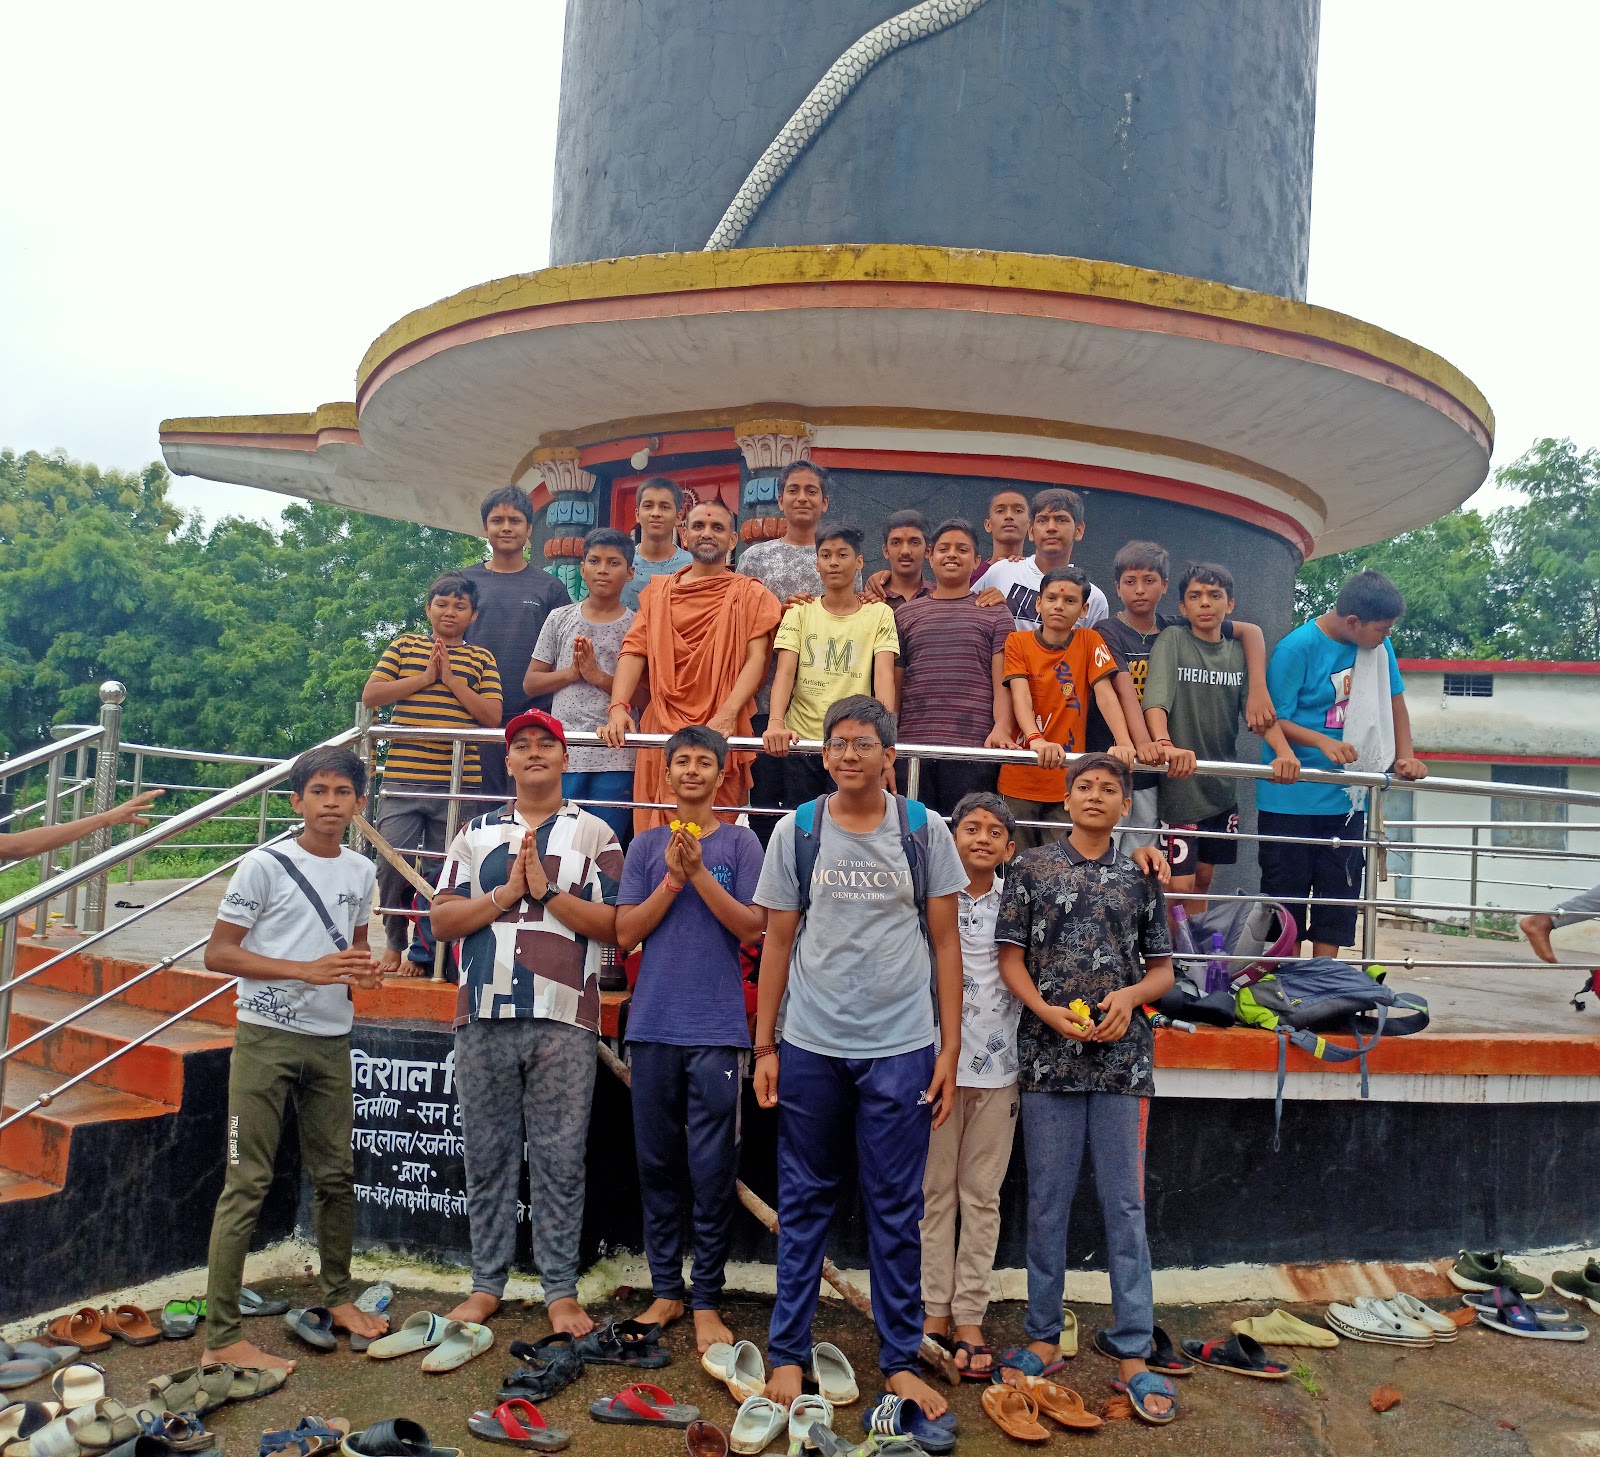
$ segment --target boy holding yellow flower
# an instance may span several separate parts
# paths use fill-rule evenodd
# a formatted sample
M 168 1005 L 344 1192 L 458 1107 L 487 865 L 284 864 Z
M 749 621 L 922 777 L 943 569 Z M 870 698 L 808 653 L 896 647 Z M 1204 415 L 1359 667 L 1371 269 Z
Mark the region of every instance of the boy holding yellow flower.
M 690 1296 L 699 1350 L 734 1339 L 718 1311 L 735 1208 L 742 1073 L 750 1046 L 738 947 L 761 937 L 766 912 L 752 903 L 762 867 L 762 849 L 752 830 L 719 821 L 712 807 L 727 764 L 727 740 L 707 726 L 689 726 L 671 735 L 664 752 L 666 780 L 675 805 L 669 824 L 640 831 L 628 851 L 618 895 L 617 941 L 624 951 L 643 949 L 626 1032 L 633 1084 L 634 1127 L 646 1249 L 655 1299 L 640 1320 L 667 1326 L 685 1313 L 681 1214 L 692 1190 L 693 1268 Z

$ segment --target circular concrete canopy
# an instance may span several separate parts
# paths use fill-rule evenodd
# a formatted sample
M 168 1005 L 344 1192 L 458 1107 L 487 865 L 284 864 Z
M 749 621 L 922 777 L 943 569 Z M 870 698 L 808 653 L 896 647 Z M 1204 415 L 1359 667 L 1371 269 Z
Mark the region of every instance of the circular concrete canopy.
M 356 400 L 303 415 L 165 420 L 162 451 L 174 472 L 258 486 L 385 515 L 476 532 L 481 494 L 526 476 L 534 449 L 730 427 L 736 420 L 775 416 L 808 422 L 819 454 L 974 457 L 973 474 L 1005 475 L 1008 463 L 1046 463 L 1064 480 L 1076 465 L 1174 485 L 1217 510 L 1269 525 L 1316 555 L 1383 539 L 1432 520 L 1463 502 L 1487 475 L 1493 417 L 1479 390 L 1443 359 L 1369 324 L 1310 305 L 1208 282 L 1094 260 L 873 244 L 671 254 L 570 265 L 484 284 L 404 317 L 371 346 L 358 371 Z

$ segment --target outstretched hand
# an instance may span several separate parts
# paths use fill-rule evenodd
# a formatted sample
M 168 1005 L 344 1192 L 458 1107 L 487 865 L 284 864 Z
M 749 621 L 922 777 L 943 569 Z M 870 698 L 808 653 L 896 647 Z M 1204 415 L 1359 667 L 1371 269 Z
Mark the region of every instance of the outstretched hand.
M 147 825 L 150 821 L 140 813 L 166 792 L 160 789 L 152 789 L 144 792 L 114 807 L 106 812 L 106 822 L 111 825 L 132 824 Z

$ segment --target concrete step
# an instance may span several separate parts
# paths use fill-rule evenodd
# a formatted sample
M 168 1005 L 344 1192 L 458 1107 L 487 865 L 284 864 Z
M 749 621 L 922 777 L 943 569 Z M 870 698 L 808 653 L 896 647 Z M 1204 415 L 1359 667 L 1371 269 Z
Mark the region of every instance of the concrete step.
M 125 984 L 147 970 L 151 962 L 125 960 L 88 954 L 74 955 L 26 983 L 39 989 L 60 991 L 90 999 Z M 174 966 L 144 978 L 128 988 L 118 999 L 119 1004 L 170 1015 L 192 1006 L 227 979 L 209 973 Z M 195 1021 L 231 1028 L 235 1021 L 233 998 L 223 994 L 193 1013 Z M 58 947 L 25 944 L 19 947 L 19 971 L 26 971 L 60 953 Z
M 188 1019 L 133 1048 L 93 1076 L 94 1083 L 176 1107 L 182 1103 L 184 1054 L 231 1046 L 231 1029 Z M 61 1075 L 56 1080 L 84 1071 L 167 1019 L 161 1013 L 113 1002 L 83 1014 L 80 1018 L 11 1059 Z M 86 1004 L 86 997 L 24 985 L 14 993 L 8 1045 L 15 1045 Z
M 58 1096 L 45 1108 L 35 1110 L 0 1133 L 0 1171 L 14 1180 L 8 1197 L 36 1197 L 39 1192 L 53 1192 L 66 1184 L 71 1140 L 74 1129 L 87 1124 L 167 1116 L 177 1112 L 174 1106 L 86 1081 Z M 7 1116 L 59 1085 L 60 1074 L 15 1060 L 7 1066 L 3 1116 Z M 36 1184 L 37 1189 L 19 1191 L 19 1185 Z

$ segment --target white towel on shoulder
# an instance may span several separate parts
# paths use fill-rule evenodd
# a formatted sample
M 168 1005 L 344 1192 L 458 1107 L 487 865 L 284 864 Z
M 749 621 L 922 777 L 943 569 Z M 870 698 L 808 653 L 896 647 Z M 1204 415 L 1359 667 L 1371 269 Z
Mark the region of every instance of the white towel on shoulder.
M 1359 648 L 1351 672 L 1351 687 L 1344 720 L 1343 740 L 1357 749 L 1357 758 L 1345 768 L 1354 771 L 1386 774 L 1395 760 L 1395 744 L 1387 648 L 1381 644 L 1375 648 Z M 1366 789 L 1352 786 L 1346 791 L 1355 810 L 1366 804 Z

